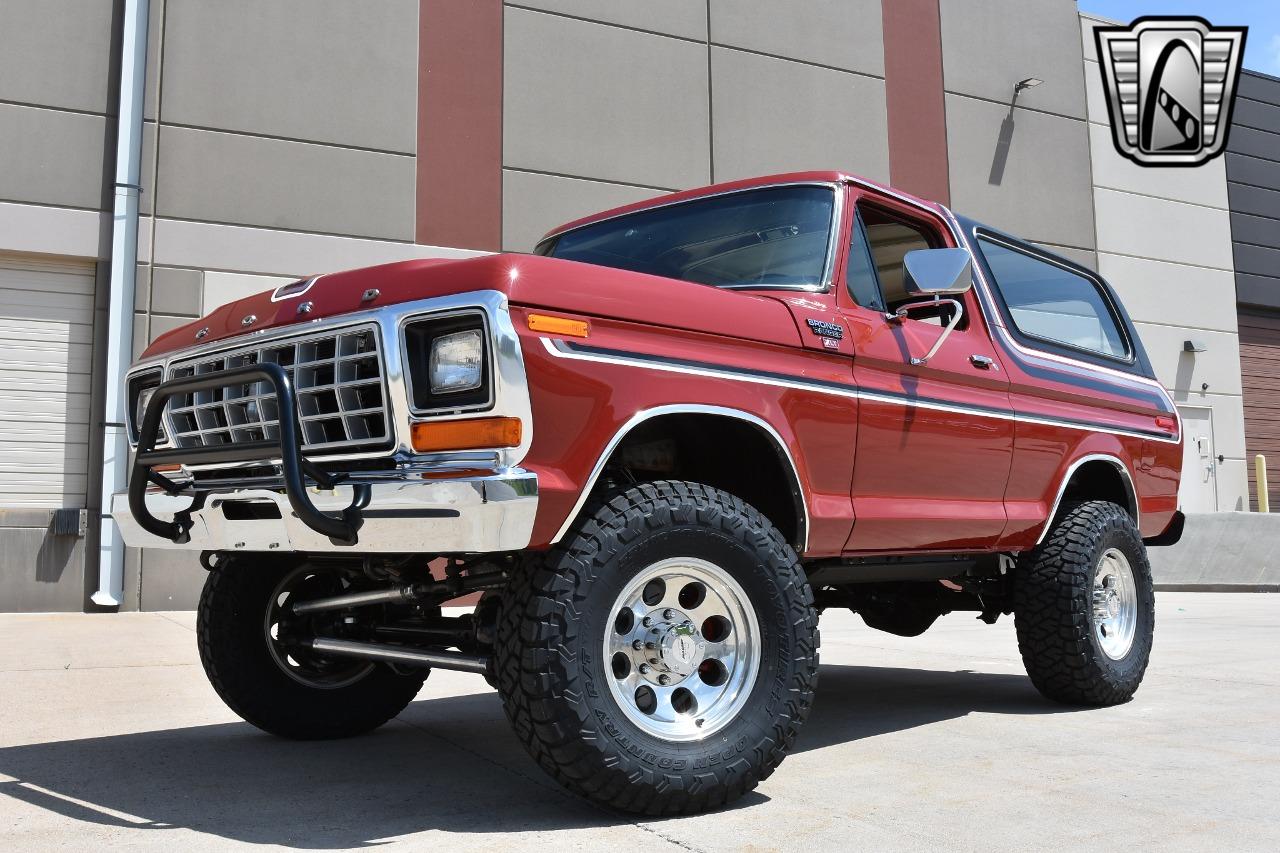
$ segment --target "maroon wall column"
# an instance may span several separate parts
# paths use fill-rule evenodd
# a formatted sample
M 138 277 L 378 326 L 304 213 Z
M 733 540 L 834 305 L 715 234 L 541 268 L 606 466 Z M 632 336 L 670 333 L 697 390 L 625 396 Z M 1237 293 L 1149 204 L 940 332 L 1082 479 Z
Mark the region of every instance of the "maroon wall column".
M 501 0 L 420 0 L 417 141 L 416 242 L 424 244 L 491 250 L 501 249 L 502 205 L 502 147 L 503 7 Z
M 939 0 L 882 0 L 883 34 L 885 60 L 890 171 L 892 184 L 901 190 L 935 201 L 949 204 L 949 176 L 943 79 Z

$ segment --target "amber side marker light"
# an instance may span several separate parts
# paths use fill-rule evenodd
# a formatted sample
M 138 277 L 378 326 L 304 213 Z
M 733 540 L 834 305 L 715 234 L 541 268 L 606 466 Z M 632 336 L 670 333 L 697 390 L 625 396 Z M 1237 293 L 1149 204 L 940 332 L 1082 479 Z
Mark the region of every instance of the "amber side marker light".
M 412 445 L 417 452 L 428 452 L 481 449 L 519 446 L 522 435 L 522 426 L 519 418 L 501 417 L 489 417 L 447 421 L 415 423 L 411 429 Z
M 537 314 L 530 314 L 527 318 L 527 325 L 531 331 L 585 338 L 589 336 L 590 327 L 587 321 Z

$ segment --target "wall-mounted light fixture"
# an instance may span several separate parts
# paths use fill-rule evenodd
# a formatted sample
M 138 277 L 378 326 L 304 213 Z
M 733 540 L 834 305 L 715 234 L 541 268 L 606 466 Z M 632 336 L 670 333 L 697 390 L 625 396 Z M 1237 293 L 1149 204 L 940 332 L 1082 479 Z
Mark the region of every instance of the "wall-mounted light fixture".
M 1014 91 L 1016 95 L 1024 90 L 1033 88 L 1042 84 L 1044 81 L 1038 78 L 1030 77 L 1016 83 Z
M 1200 341 L 1189 339 L 1183 341 L 1183 352 L 1192 353 L 1201 353 L 1207 351 L 1207 345 Z

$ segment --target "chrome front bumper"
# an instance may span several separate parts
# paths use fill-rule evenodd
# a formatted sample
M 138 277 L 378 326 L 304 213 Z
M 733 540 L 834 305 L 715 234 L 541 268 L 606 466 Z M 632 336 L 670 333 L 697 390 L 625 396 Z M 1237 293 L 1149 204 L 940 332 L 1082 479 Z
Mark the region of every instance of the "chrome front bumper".
M 369 485 L 371 498 L 360 514 L 363 519 L 355 545 L 336 544 L 299 520 L 282 488 L 230 488 L 209 493 L 202 508 L 192 513 L 188 541 L 180 543 L 146 532 L 130 511 L 127 491 L 114 494 L 110 510 L 128 546 L 206 551 L 293 551 L 311 553 L 481 553 L 524 549 L 530 541 L 538 501 L 536 474 L 518 468 L 499 475 L 469 478 L 425 480 L 415 473 L 371 474 L 352 478 L 352 483 Z M 166 521 L 192 504 L 192 498 L 149 488 L 145 498 L 147 510 Z M 329 491 L 309 488 L 309 496 L 319 511 L 338 515 L 353 502 L 353 486 L 344 483 Z

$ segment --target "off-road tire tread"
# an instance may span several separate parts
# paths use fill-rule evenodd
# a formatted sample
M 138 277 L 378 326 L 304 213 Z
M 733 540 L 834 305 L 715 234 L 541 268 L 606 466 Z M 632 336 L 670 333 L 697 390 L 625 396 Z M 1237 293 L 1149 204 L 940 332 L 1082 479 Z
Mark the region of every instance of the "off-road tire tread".
M 203 588 L 197 612 L 197 639 L 201 661 L 211 686 L 227 706 L 246 721 L 271 734 L 295 740 L 321 740 L 348 737 L 371 731 L 399 714 L 418 694 L 428 670 L 405 676 L 380 665 L 358 682 L 343 688 L 328 690 L 307 687 L 288 678 L 256 643 L 262 643 L 261 622 L 268 597 L 283 575 L 281 571 L 233 558 L 209 573 Z
M 609 808 L 655 816 L 694 814 L 718 808 L 748 793 L 775 770 L 793 744 L 811 707 L 817 679 L 819 636 L 812 592 L 794 549 L 761 513 L 735 496 L 709 486 L 685 481 L 654 481 L 610 493 L 586 509 L 583 522 L 545 555 L 532 555 L 511 580 L 498 625 L 494 659 L 496 679 L 505 710 L 518 738 L 541 768 L 570 791 Z M 583 684 L 566 646 L 578 630 L 577 604 L 614 549 L 641 535 L 672 524 L 696 521 L 755 546 L 777 573 L 800 640 L 790 652 L 792 668 L 788 694 L 767 736 L 741 754 L 749 759 L 681 775 L 659 771 L 635 761 L 608 738 L 591 730 L 576 713 L 559 710 L 561 703 L 580 694 Z
M 1153 622 L 1154 597 L 1150 568 L 1139 531 L 1128 511 L 1108 501 L 1088 501 L 1065 507 L 1044 543 L 1020 559 L 1015 580 L 1015 622 L 1019 649 L 1027 672 L 1035 687 L 1046 697 L 1069 705 L 1106 706 L 1128 702 L 1137 690 L 1148 663 Z M 1113 530 L 1130 540 L 1129 558 L 1139 600 L 1139 610 L 1146 612 L 1145 632 L 1141 619 L 1129 658 L 1140 655 L 1135 668 L 1121 676 L 1112 662 L 1096 649 L 1091 639 L 1092 626 L 1090 620 L 1092 577 L 1100 539 Z

